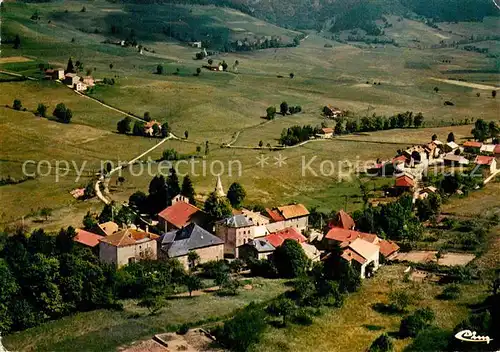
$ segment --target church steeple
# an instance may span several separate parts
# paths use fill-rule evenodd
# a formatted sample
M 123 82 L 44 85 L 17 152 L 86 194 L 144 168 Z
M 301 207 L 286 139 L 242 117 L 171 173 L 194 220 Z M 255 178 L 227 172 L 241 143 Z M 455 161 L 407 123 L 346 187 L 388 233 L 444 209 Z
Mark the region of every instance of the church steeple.
M 225 194 L 220 177 L 221 176 L 217 176 L 217 182 L 215 188 L 215 192 L 218 197 L 225 197 Z

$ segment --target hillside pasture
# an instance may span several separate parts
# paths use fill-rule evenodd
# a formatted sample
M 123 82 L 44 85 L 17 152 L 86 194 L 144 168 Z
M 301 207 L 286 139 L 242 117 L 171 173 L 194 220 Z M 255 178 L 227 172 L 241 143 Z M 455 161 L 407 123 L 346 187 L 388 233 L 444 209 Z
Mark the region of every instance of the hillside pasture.
M 294 325 L 284 329 L 271 329 L 257 347 L 259 351 L 271 352 L 287 350 L 294 351 L 316 351 L 321 350 L 339 352 L 348 350 L 353 351 L 364 351 L 383 332 L 396 337 L 402 316 L 397 314 L 384 314 L 377 311 L 374 307 L 378 304 L 388 303 L 388 296 L 391 291 L 397 289 L 409 291 L 414 295 L 415 303 L 409 308 L 412 312 L 415 308 L 430 307 L 436 314 L 436 325 L 446 330 L 450 331 L 468 315 L 467 305 L 477 303 L 485 298 L 484 286 L 474 285 L 461 285 L 462 295 L 459 300 L 443 301 L 435 298 L 442 290 L 442 286 L 429 282 L 406 284 L 402 282 L 406 266 L 400 265 L 383 266 L 373 278 L 365 280 L 360 290 L 348 296 L 342 308 L 325 310 L 324 314 L 314 319 L 314 323 L 309 326 Z M 394 338 L 395 351 L 402 351 L 412 342 L 411 338 L 402 339 Z

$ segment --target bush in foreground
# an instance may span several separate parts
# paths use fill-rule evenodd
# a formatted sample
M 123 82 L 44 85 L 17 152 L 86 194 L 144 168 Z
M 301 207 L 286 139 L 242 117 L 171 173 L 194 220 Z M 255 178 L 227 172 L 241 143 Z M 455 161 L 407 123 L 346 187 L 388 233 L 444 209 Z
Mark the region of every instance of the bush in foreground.
M 214 333 L 218 339 L 226 348 L 239 352 L 248 351 L 249 347 L 258 342 L 266 330 L 267 324 L 265 320 L 266 316 L 262 308 L 255 303 L 251 303 L 238 313 L 231 319 L 225 322 L 224 326 Z
M 373 342 L 368 350 L 368 352 L 391 352 L 394 350 L 394 346 L 391 338 L 385 333 L 383 333 L 376 339 Z
M 411 337 L 415 337 L 423 330 L 429 327 L 434 320 L 435 316 L 434 312 L 429 308 L 422 308 L 417 310 L 412 314 L 404 318 L 401 322 L 399 334 L 402 338 Z

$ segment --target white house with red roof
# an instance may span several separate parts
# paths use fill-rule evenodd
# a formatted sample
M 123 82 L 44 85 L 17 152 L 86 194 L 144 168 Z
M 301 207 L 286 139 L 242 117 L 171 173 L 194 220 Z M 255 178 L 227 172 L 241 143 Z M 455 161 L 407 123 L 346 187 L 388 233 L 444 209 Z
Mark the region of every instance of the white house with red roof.
M 332 138 L 333 136 L 334 130 L 333 128 L 323 127 L 325 128 L 321 128 L 321 129 L 317 135 L 318 137 L 326 139 L 327 138 Z
M 479 166 L 485 169 L 491 174 L 495 173 L 497 170 L 497 164 L 496 159 L 494 156 L 490 156 L 478 155 L 475 159 L 474 163 Z
M 357 268 L 360 273 L 360 278 L 370 277 L 372 273 L 379 269 L 379 265 L 380 247 L 372 243 L 361 238 L 357 238 L 357 239 L 350 243 L 344 250 L 341 256 L 345 260 Z
M 349 246 L 354 241 L 359 238 L 378 246 L 381 254 L 384 259 L 391 259 L 398 252 L 400 247 L 394 242 L 390 240 L 381 239 L 377 235 L 373 234 L 360 232 L 355 230 L 345 229 L 338 227 L 332 227 L 324 237 L 327 247 L 331 247 L 331 245 L 338 244 L 341 248 L 345 248 Z

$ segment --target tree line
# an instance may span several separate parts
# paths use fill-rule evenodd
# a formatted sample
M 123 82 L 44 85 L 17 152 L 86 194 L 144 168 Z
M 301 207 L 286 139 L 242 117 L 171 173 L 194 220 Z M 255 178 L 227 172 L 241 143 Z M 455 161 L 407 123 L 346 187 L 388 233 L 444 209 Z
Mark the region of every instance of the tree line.
M 66 107 L 64 103 L 60 103 L 56 105 L 56 106 L 52 114 L 52 116 L 56 118 L 59 122 L 66 123 L 70 123 L 73 116 L 72 110 Z M 39 103 L 36 110 L 34 112 L 35 116 L 47 117 L 47 113 L 48 107 L 43 103 Z M 16 98 L 13 102 L 12 109 L 19 111 L 27 111 L 27 107 L 23 107 L 21 100 Z

